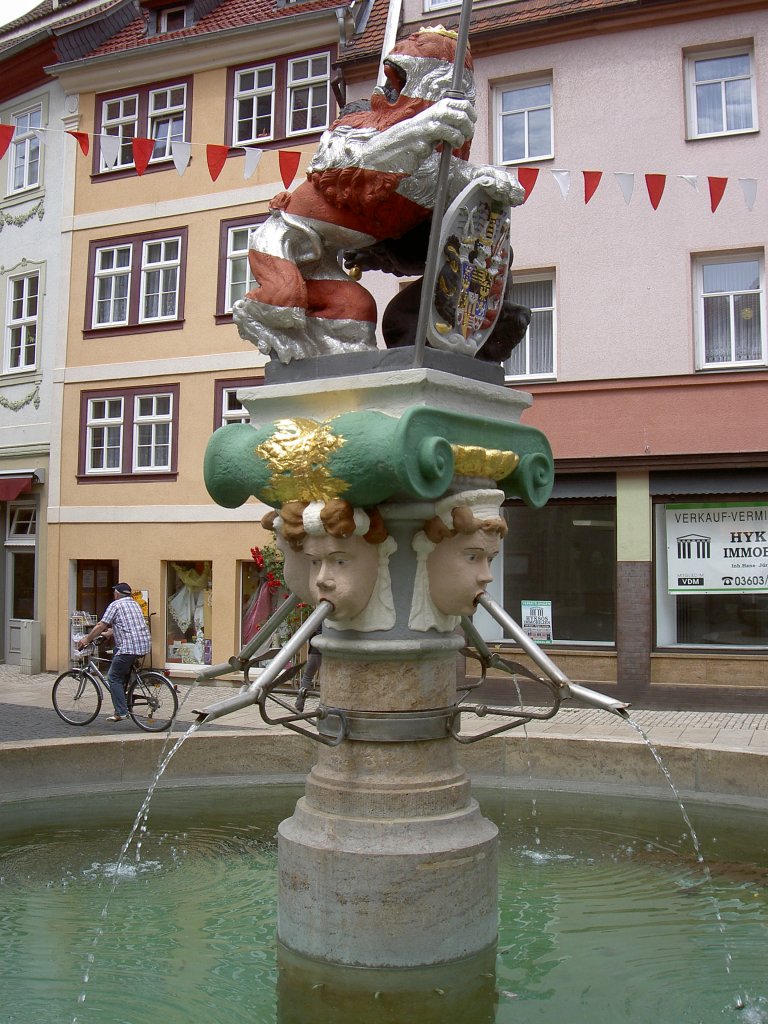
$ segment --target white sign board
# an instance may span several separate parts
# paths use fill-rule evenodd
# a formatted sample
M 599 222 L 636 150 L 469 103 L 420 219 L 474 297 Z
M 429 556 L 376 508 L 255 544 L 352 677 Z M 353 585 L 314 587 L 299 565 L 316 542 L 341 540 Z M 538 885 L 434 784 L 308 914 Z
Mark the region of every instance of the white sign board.
M 668 593 L 719 593 L 724 592 L 745 593 L 768 592 L 768 501 L 750 503 L 676 504 L 666 505 L 666 527 L 668 582 Z
M 552 607 L 551 601 L 531 601 L 521 600 L 522 628 L 529 637 L 535 641 L 541 643 L 553 642 Z

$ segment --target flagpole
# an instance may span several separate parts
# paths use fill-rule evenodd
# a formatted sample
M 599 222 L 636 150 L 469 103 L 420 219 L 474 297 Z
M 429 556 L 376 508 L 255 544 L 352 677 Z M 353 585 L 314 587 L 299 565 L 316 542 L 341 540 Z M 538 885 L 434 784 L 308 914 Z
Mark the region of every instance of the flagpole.
M 413 368 L 419 368 L 423 365 L 424 351 L 426 344 L 426 331 L 436 282 L 441 229 L 448 193 L 451 152 L 450 145 L 444 144 L 442 150 L 438 173 L 432 221 L 422 287 L 422 291 L 416 330 Z M 455 54 L 451 88 L 445 95 L 452 98 L 464 98 L 463 82 L 464 62 L 468 45 L 472 0 L 462 0 L 462 5 Z

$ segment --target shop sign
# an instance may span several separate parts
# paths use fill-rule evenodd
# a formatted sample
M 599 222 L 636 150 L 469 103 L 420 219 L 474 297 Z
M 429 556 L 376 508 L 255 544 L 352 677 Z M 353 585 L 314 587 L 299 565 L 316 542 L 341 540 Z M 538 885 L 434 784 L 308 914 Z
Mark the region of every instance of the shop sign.
M 697 503 L 666 505 L 666 532 L 669 593 L 719 593 L 724 592 L 745 593 L 768 592 L 768 502 L 746 503 Z
M 521 600 L 522 628 L 532 640 L 541 643 L 553 642 L 552 615 L 552 601 L 531 601 Z

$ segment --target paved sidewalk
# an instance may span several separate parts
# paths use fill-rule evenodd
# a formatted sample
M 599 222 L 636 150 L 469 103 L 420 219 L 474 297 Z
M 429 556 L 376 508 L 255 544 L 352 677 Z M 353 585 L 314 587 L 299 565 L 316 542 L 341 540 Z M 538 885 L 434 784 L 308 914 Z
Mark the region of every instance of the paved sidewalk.
M 0 663 L 0 743 L 19 741 L 138 733 L 136 726 L 129 719 L 119 723 L 108 723 L 105 717 L 113 711 L 107 694 L 99 717 L 90 725 L 83 727 L 69 726 L 58 718 L 51 704 L 51 690 L 56 674 L 23 675 L 17 667 Z M 768 752 L 768 714 L 723 712 L 630 709 L 631 719 L 656 743 L 689 743 L 702 747 L 725 747 Z M 606 712 L 571 705 L 564 708 L 551 720 L 531 723 L 526 727 L 529 735 L 563 736 L 590 739 L 607 738 L 641 742 L 640 736 L 626 722 Z M 182 705 L 173 732 L 181 732 L 196 719 L 193 709 L 202 708 L 236 693 L 237 686 L 215 687 L 205 685 L 190 693 L 192 687 L 179 683 L 179 697 Z M 256 708 L 249 708 L 226 716 L 207 725 L 206 729 L 263 732 L 274 728 L 263 723 Z M 484 731 L 500 720 L 490 716 L 480 719 L 464 715 L 463 731 Z

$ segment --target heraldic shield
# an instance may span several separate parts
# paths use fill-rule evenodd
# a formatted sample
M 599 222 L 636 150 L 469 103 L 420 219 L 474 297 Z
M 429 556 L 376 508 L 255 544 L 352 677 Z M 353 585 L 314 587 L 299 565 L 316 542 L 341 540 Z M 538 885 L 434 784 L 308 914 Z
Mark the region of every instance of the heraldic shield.
M 436 348 L 473 357 L 482 346 L 493 329 L 503 302 L 511 258 L 510 235 L 510 207 L 496 199 L 481 177 L 465 187 L 445 212 L 441 227 L 439 257 L 427 333 L 430 344 Z

